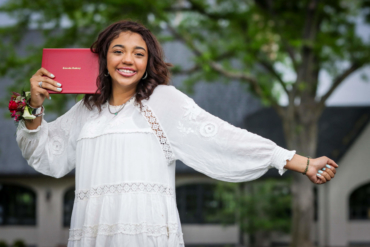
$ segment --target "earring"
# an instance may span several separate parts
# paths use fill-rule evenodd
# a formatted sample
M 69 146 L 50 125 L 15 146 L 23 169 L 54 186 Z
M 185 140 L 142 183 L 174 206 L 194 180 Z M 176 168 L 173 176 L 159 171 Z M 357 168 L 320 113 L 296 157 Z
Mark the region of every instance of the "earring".
M 141 78 L 143 79 L 141 80 L 146 79 L 147 75 L 147 72 L 145 72 L 145 76 Z
M 109 70 L 106 75 L 105 73 L 104 76 L 107 77 L 109 76 Z

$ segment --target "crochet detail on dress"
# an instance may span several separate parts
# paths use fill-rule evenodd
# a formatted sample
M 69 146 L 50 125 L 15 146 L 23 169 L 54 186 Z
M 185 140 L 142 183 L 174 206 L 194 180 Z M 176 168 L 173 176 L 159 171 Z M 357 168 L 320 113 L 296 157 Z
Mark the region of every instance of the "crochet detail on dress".
M 88 190 L 75 190 L 75 198 L 81 200 L 87 199 L 90 197 L 95 197 L 102 196 L 110 194 L 137 193 L 153 193 L 162 195 L 167 196 L 175 196 L 174 189 L 164 185 L 160 184 L 149 183 L 135 182 L 126 182 L 124 183 L 107 185 L 103 185 L 95 187 Z
M 53 135 L 49 137 L 49 139 L 48 144 L 52 153 L 56 155 L 61 155 L 63 152 L 65 148 L 64 141 L 62 138 L 56 135 Z
M 69 137 L 69 133 L 67 134 L 62 130 L 61 129 L 61 120 L 60 118 L 55 121 L 48 123 L 48 145 L 50 149 L 51 152 L 55 155 L 62 155 L 65 149 L 66 149 L 66 145 Z
M 217 134 L 218 127 L 215 123 L 211 122 L 204 122 L 200 127 L 200 134 L 205 137 L 211 137 Z
M 116 224 L 110 225 L 106 224 L 102 224 L 90 226 L 84 226 L 83 228 L 79 228 L 69 229 L 69 241 L 78 241 L 84 238 L 95 238 L 99 235 L 106 235 L 110 236 L 118 234 L 128 234 L 132 235 L 145 233 L 151 236 L 161 236 L 165 235 L 169 237 L 171 235 L 176 234 L 182 244 L 183 242 L 183 234 L 178 232 L 178 223 L 170 223 L 167 225 L 155 225 L 144 223 L 140 223 L 138 224 Z
M 142 114 L 147 120 L 158 139 L 164 153 L 166 159 L 168 163 L 171 163 L 174 159 L 174 155 L 168 140 L 165 134 L 156 117 L 153 112 L 148 106 L 143 104 L 143 107 L 140 109 L 139 103 L 135 102 L 135 106 L 139 107 L 140 110 Z
M 187 110 L 186 111 L 184 115 L 184 117 L 188 118 L 188 120 L 196 120 L 197 116 L 202 112 L 202 109 L 195 103 L 193 99 L 189 98 L 188 97 L 186 101 L 187 105 L 183 107 Z

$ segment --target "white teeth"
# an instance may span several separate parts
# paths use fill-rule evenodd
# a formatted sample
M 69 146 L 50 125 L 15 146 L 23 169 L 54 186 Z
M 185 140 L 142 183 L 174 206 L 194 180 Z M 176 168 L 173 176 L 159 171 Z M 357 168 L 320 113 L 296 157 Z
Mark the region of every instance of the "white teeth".
M 119 71 L 126 73 L 136 73 L 133 71 L 129 70 L 119 69 Z

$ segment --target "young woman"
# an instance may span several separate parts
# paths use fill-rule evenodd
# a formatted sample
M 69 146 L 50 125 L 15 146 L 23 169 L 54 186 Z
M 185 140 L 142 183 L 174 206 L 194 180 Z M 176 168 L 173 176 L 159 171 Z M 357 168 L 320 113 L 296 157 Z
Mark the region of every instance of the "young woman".
M 33 120 L 21 121 L 17 130 L 17 142 L 27 163 L 41 173 L 57 178 L 63 177 L 74 168 L 76 169 L 75 198 L 67 247 L 78 246 L 128 246 L 132 247 L 169 246 L 184 246 L 182 232 L 175 197 L 175 161 L 180 160 L 194 169 L 215 179 L 231 182 L 240 182 L 253 180 L 259 178 L 271 168 L 277 168 L 281 176 L 287 169 L 305 174 L 314 183 L 320 184 L 331 180 L 336 172 L 337 163 L 326 157 L 311 159 L 298 155 L 295 150 L 287 150 L 278 146 L 270 140 L 243 129 L 235 127 L 203 110 L 190 98 L 169 84 L 169 64 L 164 62 L 162 49 L 153 34 L 143 26 L 133 21 L 120 21 L 111 25 L 99 34 L 98 39 L 91 45 L 91 51 L 99 54 L 99 67 L 98 86 L 101 94 L 85 95 L 84 99 L 76 103 L 69 111 L 52 122 L 48 123 L 41 116 Z M 50 96 L 46 89 L 61 91 L 62 87 L 54 78 L 50 71 L 40 68 L 31 79 L 31 96 L 30 105 L 35 108 L 41 107 L 45 98 Z

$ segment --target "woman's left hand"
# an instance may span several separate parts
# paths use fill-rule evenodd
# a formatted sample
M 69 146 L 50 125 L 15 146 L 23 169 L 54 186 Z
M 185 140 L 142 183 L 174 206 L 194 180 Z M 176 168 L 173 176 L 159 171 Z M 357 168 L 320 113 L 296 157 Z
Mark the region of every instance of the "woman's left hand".
M 336 169 L 334 168 L 338 168 L 338 165 L 331 159 L 325 156 L 324 156 L 314 159 L 310 158 L 308 170 L 307 169 L 306 175 L 313 183 L 318 184 L 322 184 L 333 179 L 336 173 Z

